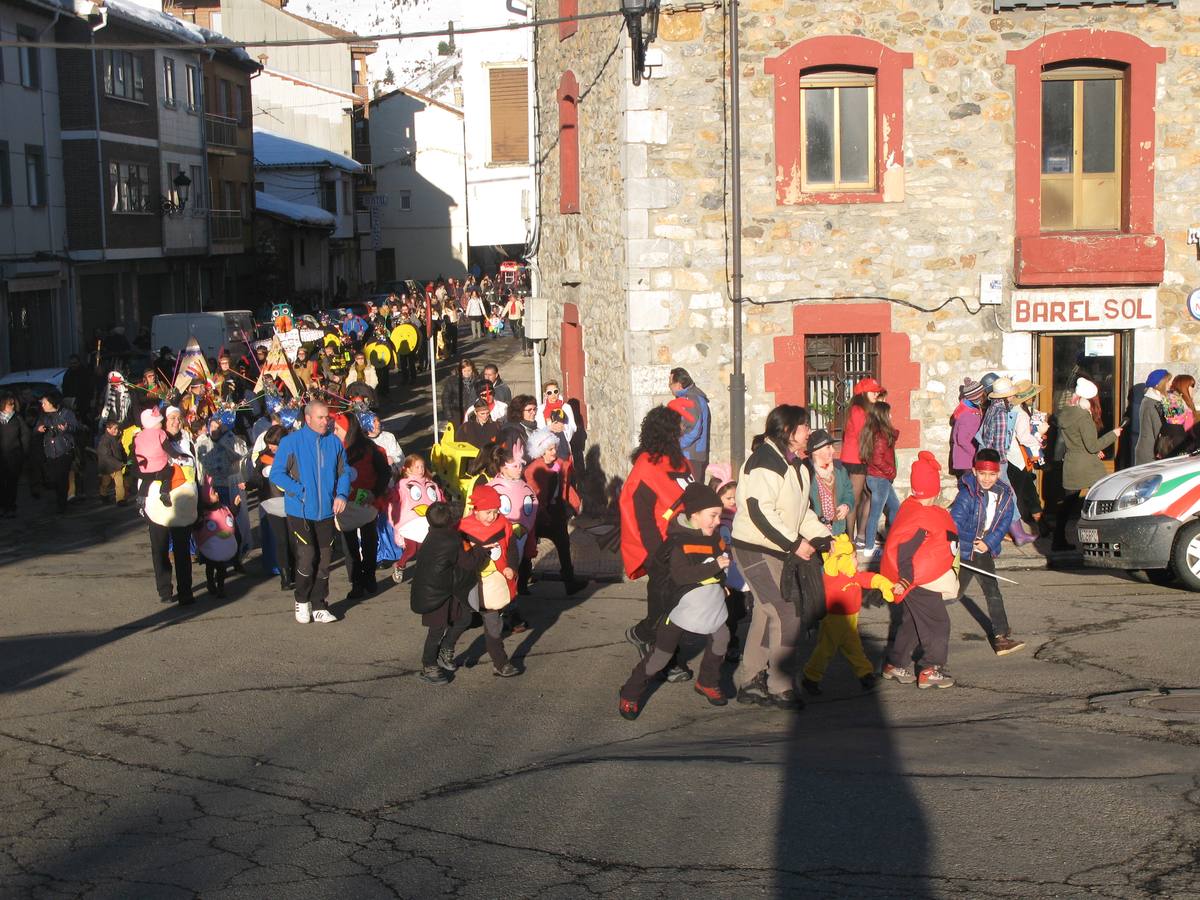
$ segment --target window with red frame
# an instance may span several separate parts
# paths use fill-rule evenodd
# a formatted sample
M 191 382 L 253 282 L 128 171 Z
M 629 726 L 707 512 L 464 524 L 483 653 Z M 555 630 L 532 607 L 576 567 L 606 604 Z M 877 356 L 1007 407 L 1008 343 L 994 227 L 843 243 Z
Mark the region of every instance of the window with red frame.
M 1164 241 L 1154 233 L 1155 87 L 1157 65 L 1165 61 L 1165 50 L 1150 46 L 1136 36 L 1115 32 L 1082 29 L 1051 33 L 1020 50 L 1010 51 L 1006 59 L 1015 69 L 1015 282 L 1022 286 L 1153 284 L 1162 282 L 1165 258 Z
M 559 0 L 558 7 L 558 18 L 575 17 L 578 13 L 578 0 Z M 573 19 L 570 21 L 559 22 L 559 33 L 560 41 L 564 40 L 574 34 L 578 29 L 578 21 Z
M 570 70 L 561 76 L 558 92 L 559 134 L 560 214 L 574 214 L 580 212 L 580 190 L 578 112 L 578 99 L 579 91 L 576 78 Z
M 774 125 L 777 204 L 897 202 L 903 199 L 903 70 L 912 66 L 912 54 L 897 52 L 876 41 L 853 35 L 819 36 L 798 42 L 780 55 L 765 60 L 765 71 L 775 77 Z

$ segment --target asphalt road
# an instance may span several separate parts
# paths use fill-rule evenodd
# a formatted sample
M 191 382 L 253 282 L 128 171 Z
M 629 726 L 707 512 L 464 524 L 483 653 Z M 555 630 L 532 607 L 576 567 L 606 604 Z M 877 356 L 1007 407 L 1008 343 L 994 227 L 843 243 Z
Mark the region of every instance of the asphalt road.
M 204 599 L 185 609 L 157 604 L 143 531 L 122 510 L 0 522 L 3 621 L 0 655 L 0 890 L 3 897 L 619 897 L 1200 897 L 1197 702 L 1183 693 L 1146 709 L 1098 696 L 1132 690 L 1199 686 L 1200 597 L 1102 573 L 1029 571 L 1009 593 L 1009 615 L 1027 650 L 996 659 L 965 609 L 954 605 L 950 669 L 961 681 L 953 690 L 925 692 L 889 683 L 864 696 L 842 660 L 833 662 L 824 695 L 799 714 L 707 705 L 687 684 L 660 686 L 634 724 L 616 716 L 616 691 L 636 659 L 621 634 L 642 610 L 639 584 L 597 586 L 567 602 L 558 583 L 541 582 L 526 610 L 535 628 L 506 642 L 523 675 L 498 680 L 486 662 L 462 669 L 449 687 L 429 687 L 415 678 L 422 634 L 403 585 L 354 606 L 339 603 L 340 624 L 297 625 L 275 580 L 233 576 L 227 602 Z M 868 652 L 878 660 L 887 626 L 884 610 L 863 614 Z M 483 638 L 475 629 L 460 643 L 460 657 L 479 659 Z M 340 568 L 333 576 L 333 597 L 347 590 Z

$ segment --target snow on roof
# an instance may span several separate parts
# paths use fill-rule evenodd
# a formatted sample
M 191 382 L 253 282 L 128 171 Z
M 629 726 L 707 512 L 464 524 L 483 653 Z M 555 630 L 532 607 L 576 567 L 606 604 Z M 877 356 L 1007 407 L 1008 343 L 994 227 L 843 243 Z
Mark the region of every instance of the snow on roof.
M 259 168 L 300 167 L 317 167 L 328 166 L 352 173 L 360 173 L 364 171 L 363 166 L 349 157 L 309 144 L 273 133 L 259 128 L 254 128 L 254 165 Z
M 332 228 L 336 228 L 336 219 L 334 215 L 319 207 L 291 202 L 261 191 L 255 191 L 256 210 L 303 226 Z
M 103 0 L 102 4 L 115 19 L 153 30 L 184 42 L 201 45 L 230 42 L 230 38 L 202 27 L 181 20 L 171 15 L 140 4 L 135 0 Z M 258 65 L 243 48 L 225 48 L 225 52 L 231 53 L 240 60 Z

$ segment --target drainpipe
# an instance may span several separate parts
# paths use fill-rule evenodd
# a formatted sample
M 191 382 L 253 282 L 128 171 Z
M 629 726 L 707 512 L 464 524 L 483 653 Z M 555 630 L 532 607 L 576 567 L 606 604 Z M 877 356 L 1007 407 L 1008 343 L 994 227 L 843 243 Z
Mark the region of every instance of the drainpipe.
M 108 25 L 108 8 L 101 6 L 98 10 L 102 20 L 91 28 L 90 41 L 92 45 L 91 49 L 94 123 L 96 131 L 96 156 L 99 196 L 100 213 L 101 259 L 107 260 L 107 214 L 105 200 L 107 194 L 105 187 L 104 168 L 100 135 L 101 130 L 96 51 L 95 46 L 95 34 Z
M 745 378 L 743 370 L 742 223 L 742 196 L 740 166 L 740 123 L 739 0 L 730 0 L 729 8 L 730 24 L 729 32 L 731 75 L 730 104 L 731 149 L 732 239 L 731 266 L 733 318 L 732 337 L 733 368 L 730 379 L 730 445 L 732 470 L 736 475 L 745 460 Z

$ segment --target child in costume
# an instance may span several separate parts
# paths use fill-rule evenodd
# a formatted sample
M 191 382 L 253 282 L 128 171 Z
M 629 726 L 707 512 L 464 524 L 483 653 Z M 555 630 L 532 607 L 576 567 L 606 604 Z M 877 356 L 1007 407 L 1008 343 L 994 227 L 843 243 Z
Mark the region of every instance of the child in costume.
M 725 659 L 731 662 L 740 662 L 738 630 L 741 622 L 745 620 L 747 614 L 746 587 L 745 579 L 731 554 L 730 564 L 725 573 L 727 593 L 726 603 L 728 614 L 727 624 L 730 631 L 730 640 Z M 709 478 L 708 485 L 716 491 L 722 505 L 719 533 L 726 545 L 732 547 L 732 528 L 737 509 L 736 494 L 737 482 L 731 479 L 732 470 L 729 463 L 718 463 L 707 466 L 706 473 Z
M 416 558 L 410 601 L 411 610 L 420 614 L 427 631 L 422 657 L 422 670 L 418 677 L 426 683 L 440 685 L 449 683 L 449 675 L 457 670 L 454 660 L 456 642 L 471 623 L 472 611 L 468 603 L 468 596 L 476 582 L 476 574 L 490 561 L 488 551 L 481 546 L 466 551 L 451 506 L 440 501 L 430 505 L 425 517 L 429 527 L 428 534 Z
M 150 407 L 141 412 L 142 430 L 137 433 L 133 440 L 133 453 L 141 477 L 138 491 L 139 505 L 143 504 L 148 495 L 151 484 L 158 481 L 160 498 L 163 506 L 171 507 L 170 489 L 174 472 L 167 452 L 164 446 L 168 436 L 163 428 L 163 416 L 157 407 Z
M 550 539 L 558 553 L 561 576 L 568 597 L 585 588 L 586 582 L 575 578 L 568 527 L 570 517 L 579 513 L 582 504 L 573 484 L 573 468 L 570 457 L 562 458 L 558 456 L 558 438 L 550 430 L 538 429 L 528 438 L 532 460 L 524 469 L 524 479 L 536 494 L 537 504 L 535 530 L 538 536 Z M 527 587 L 532 563 L 525 571 L 521 584 Z
M 241 502 L 241 495 L 234 496 L 233 510 L 222 502 L 211 479 L 206 477 L 200 494 L 199 517 L 194 534 L 197 555 L 204 562 L 207 589 L 211 597 L 225 599 L 225 581 L 228 567 L 238 556 L 239 546 L 236 531 L 236 511 Z
M 901 506 L 886 538 L 879 572 L 894 583 L 894 601 L 901 604 L 901 621 L 888 647 L 882 677 L 906 684 L 917 683 L 919 688 L 948 688 L 954 686 L 954 679 L 943 670 L 947 660 L 950 622 L 944 601 L 960 596 L 951 541 L 958 541 L 956 526 L 948 511 L 934 504 L 940 492 L 941 468 L 932 453 L 922 450 L 912 465 L 910 477 L 911 493 Z M 919 674 L 912 667 L 918 646 L 922 652 Z
M 959 491 L 950 509 L 950 513 L 960 537 L 959 558 L 984 572 L 995 573 L 995 558 L 1000 553 L 1004 537 L 1017 514 L 1013 488 L 999 479 L 1001 467 L 1005 464 L 997 451 L 985 447 L 977 452 L 972 470 L 962 476 Z M 999 582 L 994 577 L 978 576 L 970 570 L 963 570 L 960 575 L 960 590 L 963 598 L 973 576 L 978 577 L 986 601 L 990 623 L 987 636 L 996 655 L 1007 655 L 1022 648 L 1024 643 L 1012 639 Z
M 425 460 L 420 454 L 412 453 L 404 458 L 399 476 L 389 491 L 384 512 L 389 525 L 380 530 L 378 560 L 394 562 L 393 579 L 400 583 L 405 567 L 416 555 L 428 532 L 427 511 L 432 503 L 445 501 L 441 488 L 428 477 Z
M 876 682 L 873 665 L 865 654 L 858 630 L 858 616 L 862 605 L 864 590 L 879 590 L 889 603 L 893 598 L 891 582 L 882 575 L 858 571 L 858 561 L 853 542 L 845 533 L 835 536 L 829 551 L 825 554 L 823 579 L 826 601 L 826 614 L 820 624 L 816 646 L 803 669 L 802 688 L 811 695 L 821 695 L 820 683 L 829 663 L 838 652 L 845 656 L 865 692 L 874 689 Z
M 706 636 L 707 643 L 694 689 L 713 705 L 724 706 L 728 702 L 719 686 L 720 668 L 729 640 L 726 618 L 724 575 L 730 564 L 728 548 L 719 533 L 722 505 L 717 493 L 705 485 L 691 484 L 683 491 L 679 504 L 682 512 L 672 518 L 664 541 L 656 551 L 659 562 L 667 572 L 671 610 L 657 627 L 652 651 L 638 662 L 620 691 L 618 712 L 626 720 L 636 719 L 641 712 L 641 699 L 650 678 L 665 668 L 672 659 L 684 634 L 691 633 Z
M 477 571 L 478 583 L 471 593 L 472 604 L 480 613 L 483 619 L 487 651 L 492 661 L 495 675 L 509 678 L 520 673 L 509 661 L 502 642 L 502 624 L 500 612 L 510 604 L 516 592 L 516 569 L 519 563 L 517 545 L 511 524 L 500 513 L 502 503 L 500 494 L 489 485 L 480 485 L 473 490 L 470 499 L 472 511 L 464 516 L 458 526 L 467 550 L 484 549 L 486 553 Z
M 120 505 L 126 505 L 126 470 L 128 463 L 128 456 L 120 441 L 120 422 L 116 419 L 110 418 L 103 422 L 104 433 L 100 436 L 97 446 L 97 463 L 99 478 L 98 492 L 103 503 L 111 503 L 115 500 Z

